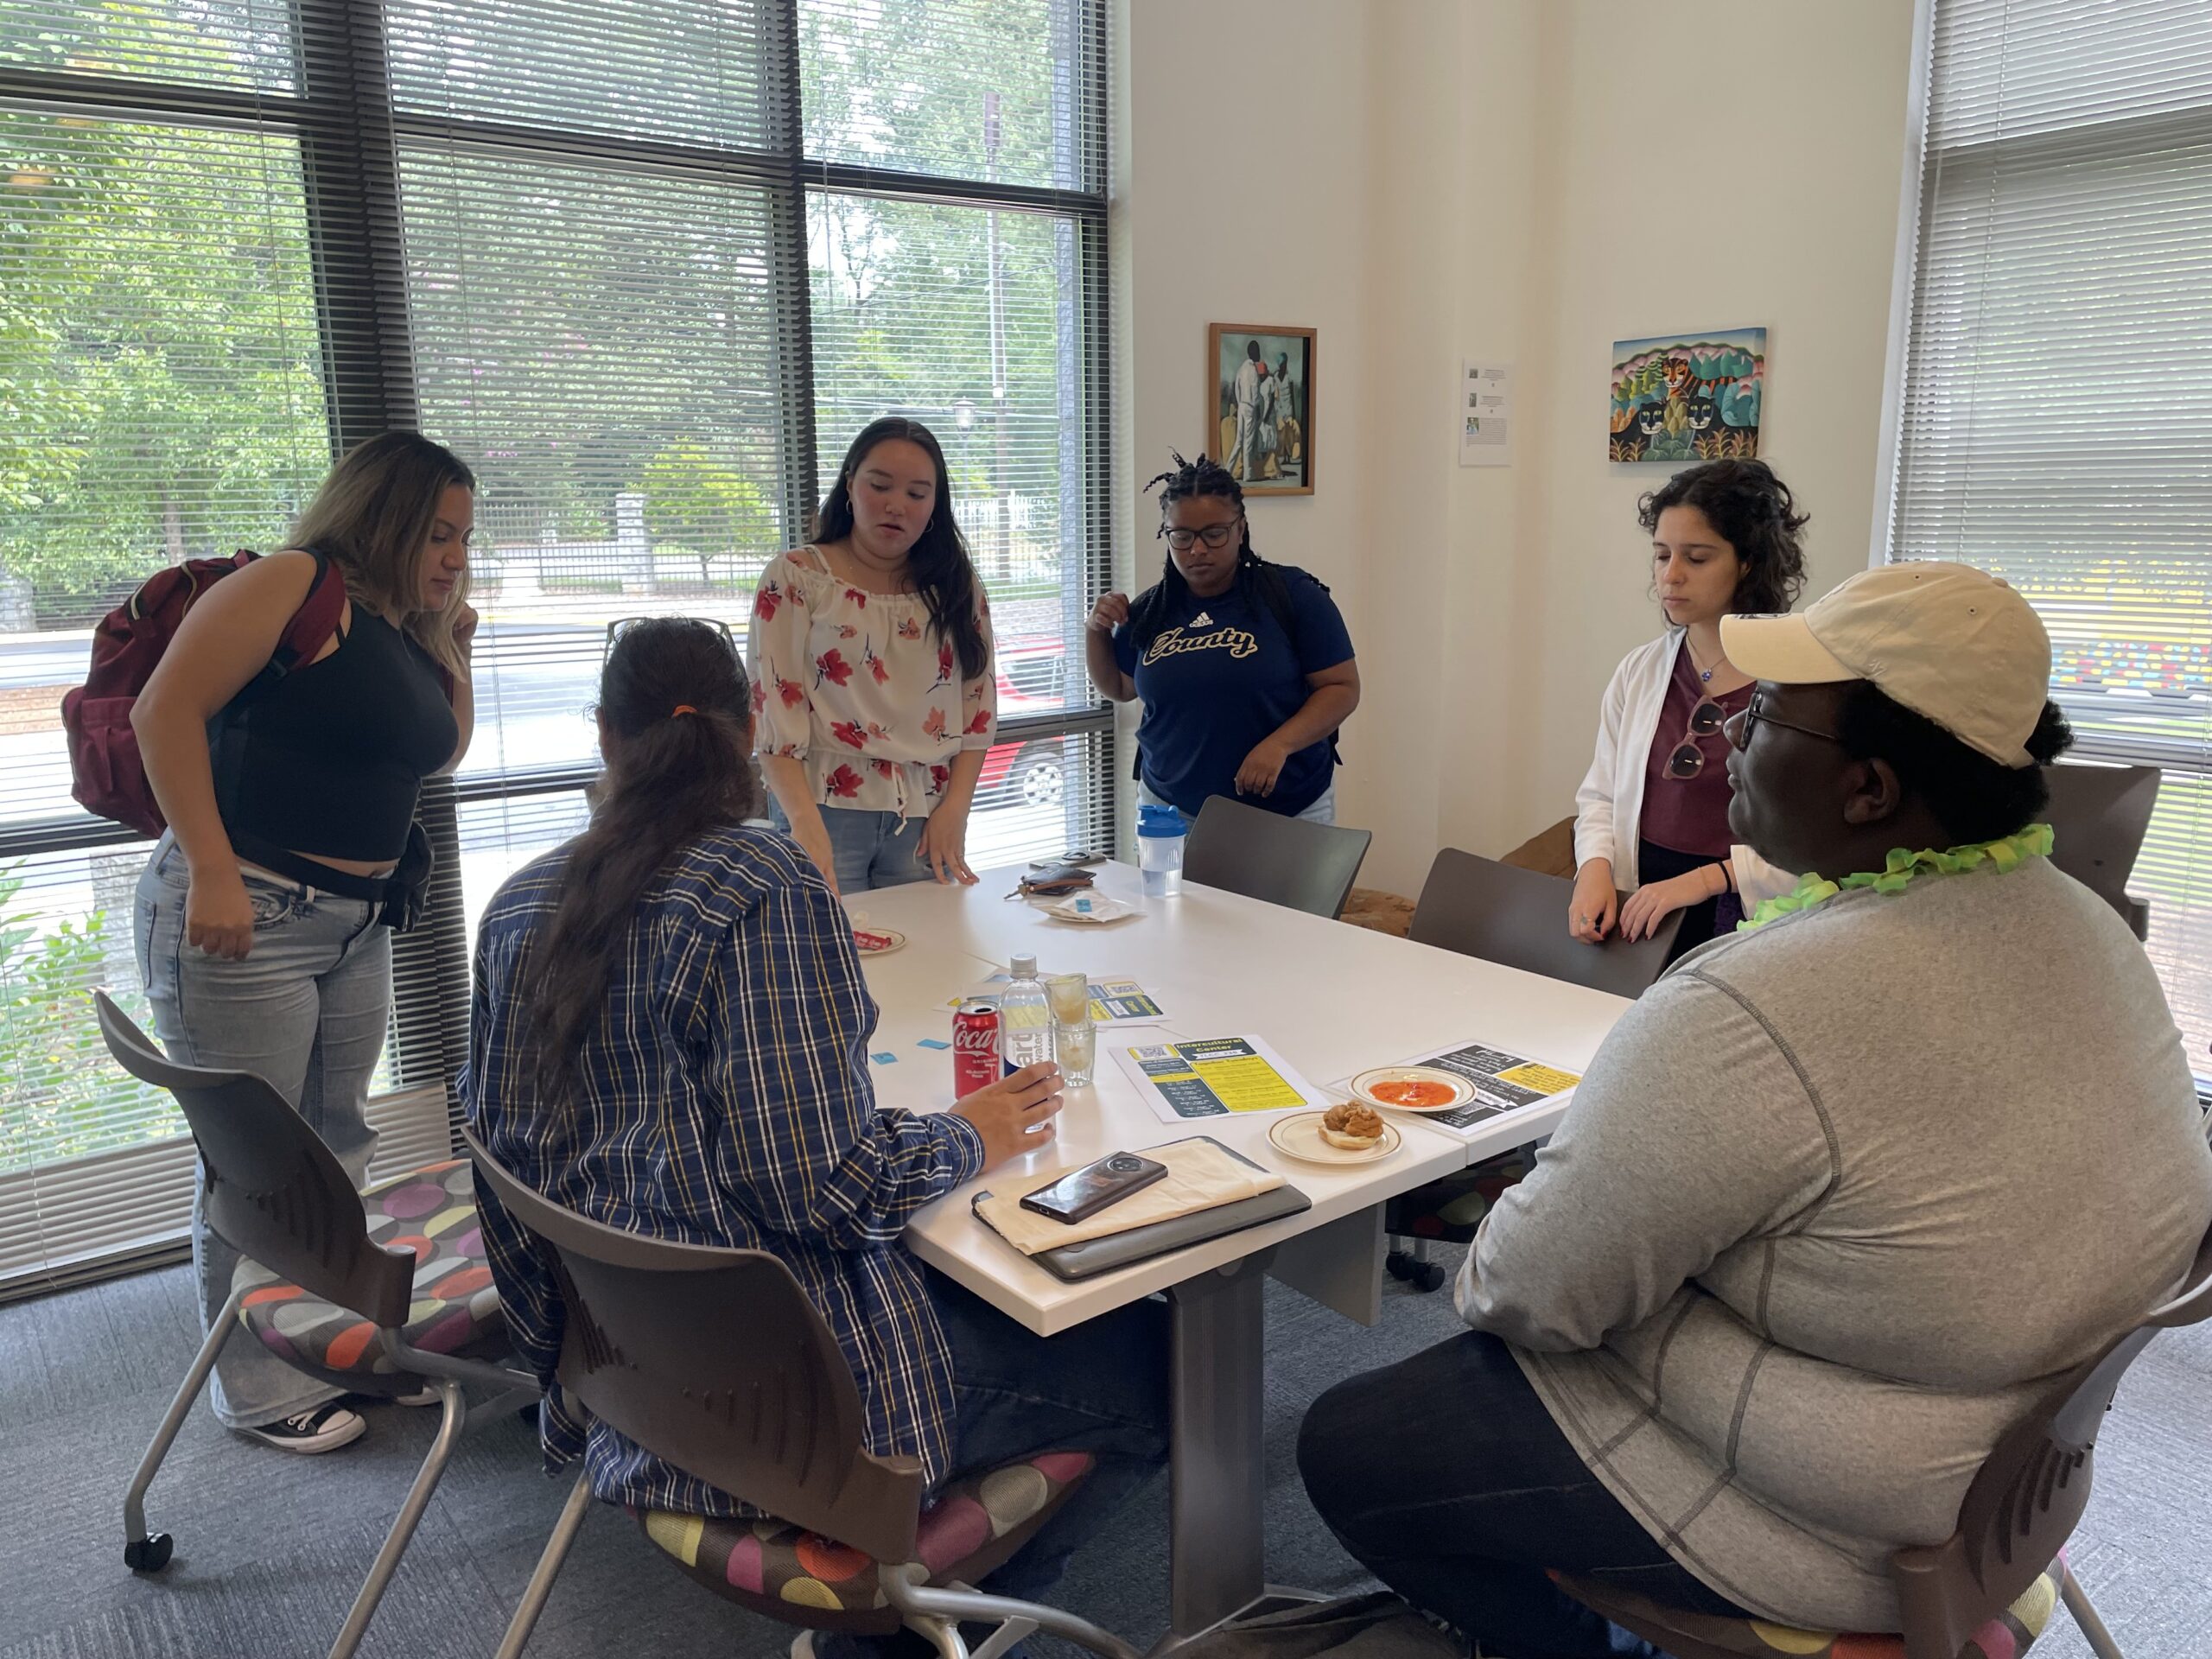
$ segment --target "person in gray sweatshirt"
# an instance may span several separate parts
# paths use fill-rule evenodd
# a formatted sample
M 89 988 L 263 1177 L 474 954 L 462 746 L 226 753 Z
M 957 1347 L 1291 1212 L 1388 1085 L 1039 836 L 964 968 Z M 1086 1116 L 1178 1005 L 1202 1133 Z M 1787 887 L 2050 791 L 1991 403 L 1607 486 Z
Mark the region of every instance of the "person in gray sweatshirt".
M 2212 1151 L 2180 1037 L 2145 950 L 2108 905 L 2050 865 L 2043 770 L 2071 739 L 2047 691 L 2050 646 L 2033 609 L 2005 584 L 1962 565 L 1911 562 L 1857 575 L 1798 616 L 1727 618 L 1726 652 L 1761 683 L 1730 728 L 1734 835 L 1802 880 L 1727 936 L 1689 953 L 1625 1013 L 1600 1049 L 1532 1176 L 1503 1197 L 1470 1249 L 1456 1296 L 1471 1332 L 1325 1393 L 1302 1426 L 1300 1467 L 1320 1515 L 1376 1576 L 1494 1653 L 1568 1658 L 1655 1652 L 1556 1590 L 1545 1568 L 1595 1576 L 1681 1608 L 1827 1630 L 1896 1631 L 1891 1552 L 1948 1538 L 1974 1473 L 2006 1430 L 2181 1281 L 2212 1218 Z

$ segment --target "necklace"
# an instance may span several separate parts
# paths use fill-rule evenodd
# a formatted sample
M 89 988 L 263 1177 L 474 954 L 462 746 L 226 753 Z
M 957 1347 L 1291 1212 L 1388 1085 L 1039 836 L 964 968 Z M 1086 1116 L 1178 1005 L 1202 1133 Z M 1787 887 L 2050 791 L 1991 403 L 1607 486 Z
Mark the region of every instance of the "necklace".
M 1977 868 L 1986 861 L 2000 874 L 2011 871 L 2029 856 L 2048 856 L 2055 840 L 2051 825 L 2036 823 L 2011 836 L 1943 850 L 1893 849 L 1887 854 L 1883 871 L 1853 873 L 1833 882 L 1815 873 L 1806 874 L 1791 893 L 1761 900 L 1750 918 L 1737 924 L 1739 931 L 1750 931 L 1789 913 L 1815 907 L 1844 889 L 1866 887 L 1885 894 L 1903 891 L 1916 877 L 1930 873 L 1949 874 Z
M 1686 632 L 1684 639 L 1685 650 L 1691 658 L 1694 668 L 1699 671 L 1699 677 L 1701 683 L 1709 684 L 1719 667 L 1726 661 L 1725 651 L 1712 667 L 1702 667 L 1699 663 L 1697 654 Z

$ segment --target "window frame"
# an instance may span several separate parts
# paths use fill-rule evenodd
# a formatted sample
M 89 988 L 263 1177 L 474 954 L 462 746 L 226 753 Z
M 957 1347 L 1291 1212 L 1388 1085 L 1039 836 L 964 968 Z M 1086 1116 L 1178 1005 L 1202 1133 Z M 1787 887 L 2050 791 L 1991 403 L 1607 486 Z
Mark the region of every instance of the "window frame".
M 779 321 L 779 488 L 785 524 L 804 524 L 819 501 L 807 239 L 807 200 L 817 192 L 1047 214 L 1073 226 L 1077 245 L 1084 465 L 1076 486 L 1086 498 L 1079 599 L 1085 607 L 1109 583 L 1113 528 L 1107 184 L 1109 15 L 1109 0 L 1064 0 L 1073 10 L 1079 188 L 1039 187 L 814 159 L 804 154 L 799 0 L 773 0 L 766 9 L 764 78 L 771 146 L 697 144 L 408 110 L 394 100 L 380 0 L 292 0 L 296 92 L 0 65 L 0 102 L 98 118 L 281 132 L 300 144 L 332 456 L 383 430 L 420 425 L 401 218 L 400 147 L 411 142 L 475 153 L 528 152 L 680 173 L 705 172 L 760 189 L 772 201 L 772 280 L 787 310 Z M 461 882 L 459 813 L 463 805 L 582 790 L 598 768 L 582 763 L 426 779 L 418 811 L 438 859 L 423 925 L 395 941 L 394 1092 L 443 1087 L 449 1127 L 461 1122 L 454 1081 L 467 1054 L 471 963 Z M 1062 710 L 1004 721 L 1001 741 L 1096 733 L 1100 763 L 1088 784 L 1100 819 L 1110 822 L 1118 759 L 1112 705 L 1069 697 Z M 74 812 L 0 828 L 0 861 L 131 842 L 143 838 L 123 826 Z M 1071 638 L 1069 694 L 1078 682 L 1081 640 Z
M 1922 239 L 1931 207 L 1929 135 L 1937 11 L 1943 0 L 1915 0 L 1912 52 L 1895 257 L 1868 563 L 1875 569 L 1892 561 L 1904 480 L 1904 431 Z M 2069 755 L 2080 760 L 2150 766 L 2212 779 L 2212 766 L 2200 744 L 2090 733 L 2079 734 Z M 2076 128 L 1976 140 L 1952 147 L 1946 154 L 1976 157 L 2066 153 Z M 2101 127 L 2171 132 L 2178 124 L 2200 131 L 2212 127 L 2212 111 L 2175 114 L 2161 111 L 2106 120 Z
M 1906 397 L 1910 372 L 1923 241 L 1934 205 L 1930 138 L 1939 0 L 1915 0 L 1897 222 L 1868 557 L 1869 569 L 1892 562 L 1904 486 Z M 2202 779 L 2212 785 L 2212 761 L 2202 742 L 2088 732 L 2078 734 L 2067 758 L 2085 762 L 2156 766 L 2163 772 Z M 2068 154 L 2079 127 L 2043 128 L 2017 136 L 1980 138 L 1944 148 L 1936 168 L 1952 159 Z M 2153 111 L 2098 121 L 2100 129 L 2171 134 L 2179 127 L 2197 134 L 2212 129 L 2212 109 L 2181 111 Z M 2194 1053 L 2190 1057 L 2200 1104 L 2212 1115 L 2212 1078 Z

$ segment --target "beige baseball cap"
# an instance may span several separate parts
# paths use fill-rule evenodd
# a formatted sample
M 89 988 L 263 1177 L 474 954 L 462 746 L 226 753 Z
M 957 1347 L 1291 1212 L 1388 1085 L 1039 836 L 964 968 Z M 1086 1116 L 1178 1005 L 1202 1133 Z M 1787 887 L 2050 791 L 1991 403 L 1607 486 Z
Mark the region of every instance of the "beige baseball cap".
M 2048 635 L 2031 604 L 2001 580 L 1963 563 L 1910 560 L 1868 569 L 1847 580 L 1799 614 L 1724 616 L 1719 626 L 1723 649 L 1734 666 L 1755 678 L 1778 683 L 1817 683 L 1862 678 L 1985 755 L 2012 768 L 2035 764 L 2024 746 L 2038 722 L 2048 695 L 2051 656 Z

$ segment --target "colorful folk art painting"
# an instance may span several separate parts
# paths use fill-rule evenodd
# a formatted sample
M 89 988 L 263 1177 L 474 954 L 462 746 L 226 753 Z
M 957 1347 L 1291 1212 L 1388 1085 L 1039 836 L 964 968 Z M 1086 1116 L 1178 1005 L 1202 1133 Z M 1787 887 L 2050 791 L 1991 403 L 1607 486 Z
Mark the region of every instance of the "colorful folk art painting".
M 1617 342 L 1613 350 L 1608 459 L 1618 462 L 1654 461 L 1680 464 L 1720 458 L 1751 458 L 1758 455 L 1766 348 L 1764 327 Z

